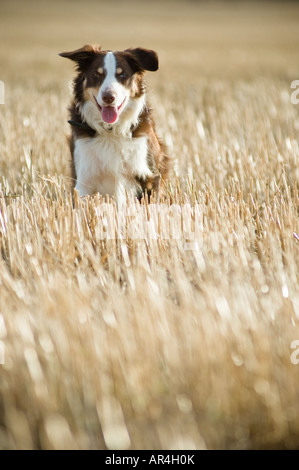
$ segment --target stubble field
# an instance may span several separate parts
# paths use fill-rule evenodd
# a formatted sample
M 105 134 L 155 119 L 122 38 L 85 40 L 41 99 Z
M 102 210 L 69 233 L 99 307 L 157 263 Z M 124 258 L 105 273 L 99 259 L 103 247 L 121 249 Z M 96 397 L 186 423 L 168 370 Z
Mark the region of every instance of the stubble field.
M 291 103 L 291 82 L 299 78 L 299 4 L 284 2 L 95 2 L 42 2 L 10 0 L 0 3 L 0 80 L 5 84 L 5 103 L 0 106 L 0 360 L 0 449 L 238 449 L 299 448 L 299 366 L 293 342 L 299 339 L 299 293 L 298 280 L 299 244 L 298 195 L 299 159 L 299 105 Z M 72 202 L 68 170 L 67 117 L 73 66 L 56 54 L 77 48 L 87 43 L 100 43 L 105 50 L 142 46 L 157 50 L 160 58 L 160 71 L 148 75 L 149 95 L 160 133 L 174 159 L 174 172 L 168 183 L 168 198 L 153 207 L 128 199 L 122 231 L 118 231 L 118 214 L 114 201 L 98 196 Z M 153 230 L 134 232 L 139 216 L 147 229 L 155 221 Z M 175 218 L 181 230 L 166 231 Z M 106 232 L 109 216 L 116 232 Z

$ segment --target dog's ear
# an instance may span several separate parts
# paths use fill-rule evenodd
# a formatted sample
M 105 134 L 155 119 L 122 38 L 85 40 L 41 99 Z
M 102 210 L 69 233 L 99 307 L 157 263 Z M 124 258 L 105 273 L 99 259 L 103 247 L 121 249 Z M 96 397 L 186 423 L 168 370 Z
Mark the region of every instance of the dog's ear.
M 128 60 L 134 71 L 140 71 L 145 70 L 150 71 L 154 71 L 158 70 L 159 65 L 157 53 L 155 51 L 138 47 L 139 48 L 131 48 L 123 51 L 128 54 Z
M 96 54 L 100 52 L 101 48 L 101 46 L 86 45 L 81 48 L 73 51 L 59 53 L 60 56 L 63 57 L 67 58 L 76 62 L 77 66 L 79 70 L 84 70 L 94 58 Z

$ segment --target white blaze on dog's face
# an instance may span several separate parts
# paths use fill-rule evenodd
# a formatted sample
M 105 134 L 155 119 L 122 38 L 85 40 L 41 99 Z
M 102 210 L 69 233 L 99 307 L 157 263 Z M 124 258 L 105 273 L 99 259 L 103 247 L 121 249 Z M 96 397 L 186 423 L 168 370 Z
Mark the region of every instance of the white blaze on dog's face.
M 120 80 L 127 78 L 128 74 L 121 67 L 117 67 L 117 63 L 116 58 L 113 52 L 108 52 L 104 59 L 104 67 L 100 67 L 98 70 L 99 74 L 100 72 L 107 73 L 96 97 L 96 102 L 102 115 L 103 121 L 110 124 L 114 123 L 118 120 L 119 116 L 129 100 L 130 94 L 130 88 L 124 85 Z

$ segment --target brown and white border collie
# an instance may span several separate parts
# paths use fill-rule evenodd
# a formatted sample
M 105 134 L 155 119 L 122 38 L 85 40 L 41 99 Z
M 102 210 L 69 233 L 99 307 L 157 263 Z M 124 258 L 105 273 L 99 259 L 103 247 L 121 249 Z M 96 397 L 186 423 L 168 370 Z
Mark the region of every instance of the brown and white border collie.
M 97 192 L 103 195 L 115 196 L 118 201 L 124 201 L 127 193 L 131 193 L 140 199 L 145 191 L 150 195 L 153 191 L 158 196 L 163 193 L 163 184 L 159 184 L 166 179 L 170 168 L 170 160 L 162 143 L 156 135 L 154 123 L 146 98 L 144 76 L 145 71 L 156 71 L 158 67 L 158 57 L 155 51 L 142 48 L 128 49 L 120 52 L 102 51 L 100 46 L 87 45 L 72 52 L 65 52 L 58 54 L 76 62 L 78 72 L 73 83 L 74 99 L 69 109 L 72 128 L 70 143 L 72 158 L 72 176 L 75 188 L 79 191 L 80 196 L 91 195 Z

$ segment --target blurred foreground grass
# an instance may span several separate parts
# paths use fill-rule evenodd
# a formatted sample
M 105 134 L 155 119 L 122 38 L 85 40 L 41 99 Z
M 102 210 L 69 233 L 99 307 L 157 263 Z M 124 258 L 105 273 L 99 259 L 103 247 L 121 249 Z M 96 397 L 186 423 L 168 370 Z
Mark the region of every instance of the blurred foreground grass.
M 0 339 L 5 350 L 4 364 L 0 366 L 0 448 L 60 449 L 73 448 L 106 449 L 298 448 L 299 440 L 299 366 L 291 363 L 291 342 L 299 338 L 299 290 L 298 286 L 299 236 L 298 207 L 299 107 L 290 102 L 291 82 L 299 77 L 299 4 L 283 2 L 95 2 L 23 2 L 13 0 L 0 2 L 1 78 L 5 84 L 5 104 L 0 107 Z M 169 186 L 176 207 L 188 209 L 192 220 L 200 213 L 201 227 L 199 239 L 191 243 L 184 231 L 179 239 L 164 238 L 162 228 L 169 201 L 156 207 L 158 220 L 157 238 L 128 236 L 109 240 L 102 235 L 106 222 L 103 206 L 117 217 L 113 200 L 105 207 L 100 196 L 77 202 L 72 209 L 69 187 L 66 111 L 70 99 L 69 82 L 74 74 L 71 65 L 57 57 L 57 53 L 89 43 L 101 43 L 105 49 L 121 49 L 138 45 L 158 50 L 161 71 L 148 76 L 150 95 L 162 136 L 175 158 L 175 170 Z M 134 214 L 143 211 L 146 222 L 150 223 L 148 208 L 128 200 L 130 211 L 126 222 L 134 225 Z

